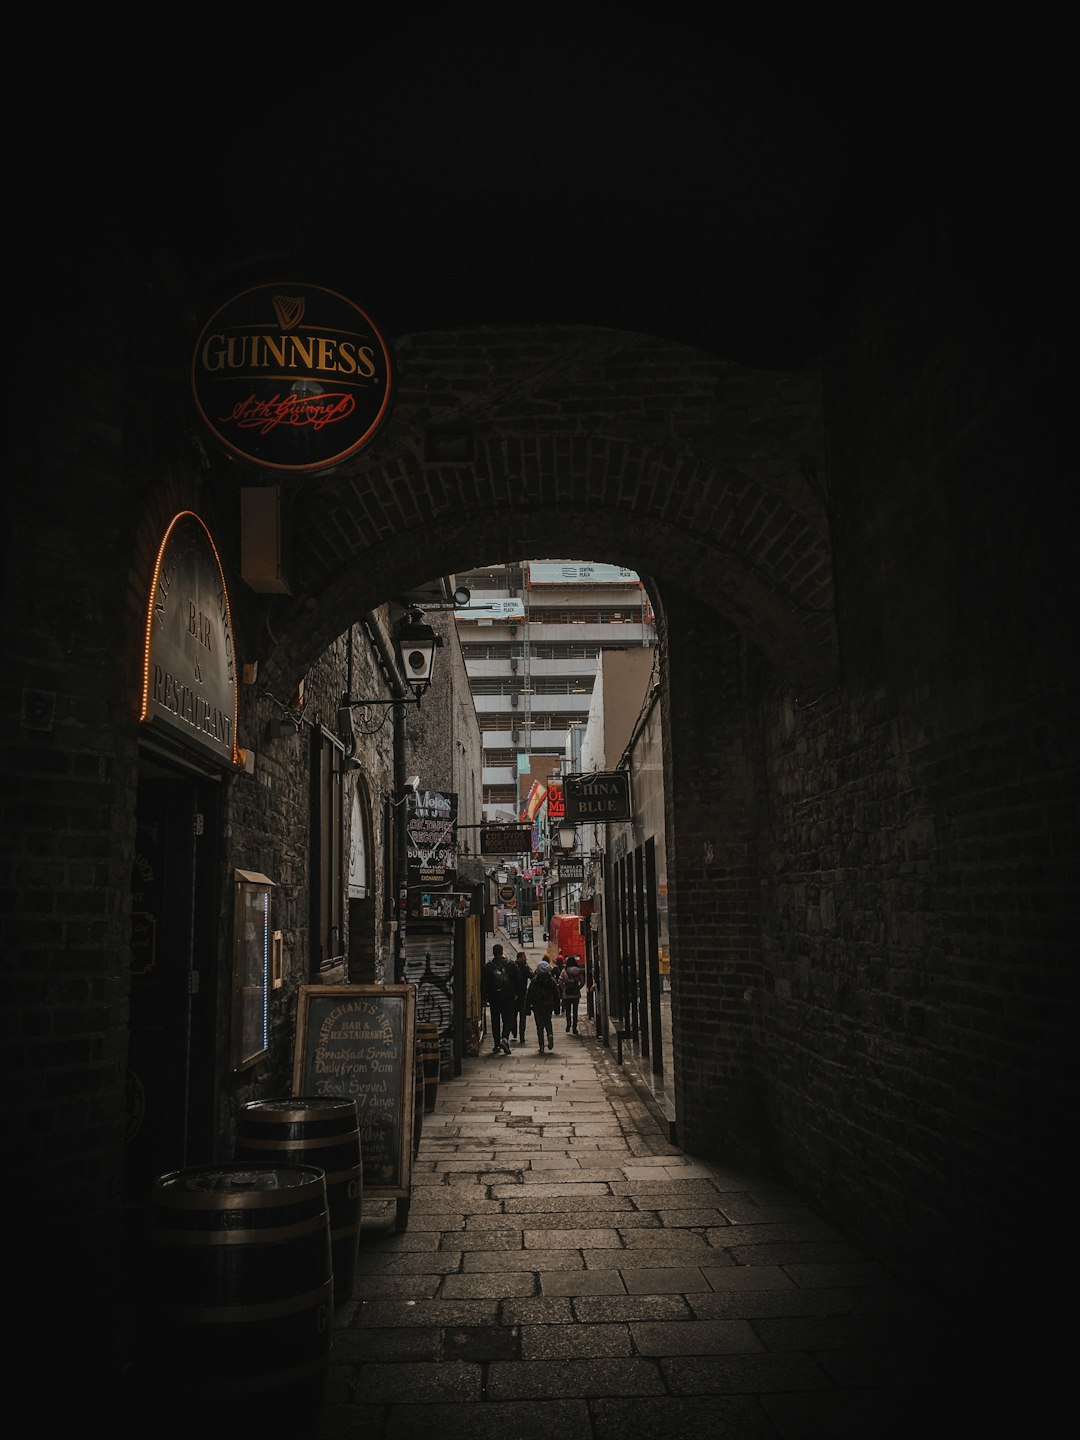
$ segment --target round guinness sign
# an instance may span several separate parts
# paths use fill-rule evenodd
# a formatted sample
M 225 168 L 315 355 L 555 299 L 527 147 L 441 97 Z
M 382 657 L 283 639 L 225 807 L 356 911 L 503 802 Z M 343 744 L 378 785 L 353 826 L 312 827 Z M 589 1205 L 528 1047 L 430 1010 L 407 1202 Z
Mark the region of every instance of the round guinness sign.
M 313 472 L 333 469 L 369 443 L 385 419 L 390 404 L 392 367 L 389 349 L 373 320 L 357 305 L 337 293 L 309 284 L 286 282 L 252 287 L 229 300 L 209 319 L 198 339 L 192 361 L 192 385 L 196 406 L 209 431 L 230 454 L 263 470 L 282 472 Z

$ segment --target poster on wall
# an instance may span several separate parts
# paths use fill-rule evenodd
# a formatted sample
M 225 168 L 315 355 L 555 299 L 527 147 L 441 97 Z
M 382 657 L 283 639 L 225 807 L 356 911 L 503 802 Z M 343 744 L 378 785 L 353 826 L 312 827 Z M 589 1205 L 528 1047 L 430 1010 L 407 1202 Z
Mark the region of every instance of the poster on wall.
M 419 791 L 408 796 L 406 803 L 407 883 L 411 894 L 454 886 L 457 874 L 457 831 L 458 797 L 456 793 Z

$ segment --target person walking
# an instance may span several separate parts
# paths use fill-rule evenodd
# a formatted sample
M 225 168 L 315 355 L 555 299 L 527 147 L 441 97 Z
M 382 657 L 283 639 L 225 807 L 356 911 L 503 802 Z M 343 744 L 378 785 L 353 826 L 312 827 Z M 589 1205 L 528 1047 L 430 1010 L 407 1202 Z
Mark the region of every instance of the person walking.
M 576 961 L 576 957 L 571 956 L 559 979 L 559 984 L 562 1000 L 562 1010 L 566 1020 L 566 1033 L 578 1034 L 578 1011 L 584 976 L 581 968 Z
M 554 1008 L 555 1015 L 562 1015 L 563 1009 L 563 972 L 566 967 L 566 958 L 561 951 L 554 959 L 554 964 L 552 968 L 552 978 L 559 992 L 559 1000 Z
M 552 1017 L 559 1004 L 559 991 L 546 960 L 540 960 L 536 973 L 530 982 L 527 993 L 527 1008 L 534 1018 L 540 1055 L 545 1052 L 545 1041 L 549 1052 L 554 1050 Z
M 492 1046 L 491 1054 L 510 1053 L 509 1037 L 513 1030 L 516 1001 L 516 987 L 514 973 L 501 943 L 496 942 L 492 947 L 492 953 L 482 972 L 482 1002 L 487 1004 L 490 1011 Z
M 527 1016 L 526 1001 L 528 986 L 533 974 L 525 951 L 518 951 L 513 967 L 517 984 L 516 1038 L 519 1044 L 524 1044 L 526 1039 Z

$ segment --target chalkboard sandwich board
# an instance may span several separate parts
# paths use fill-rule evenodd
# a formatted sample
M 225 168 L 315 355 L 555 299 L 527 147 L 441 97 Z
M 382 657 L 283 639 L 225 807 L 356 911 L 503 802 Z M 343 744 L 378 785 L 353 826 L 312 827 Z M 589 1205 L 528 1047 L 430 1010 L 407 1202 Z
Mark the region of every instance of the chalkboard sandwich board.
M 345 1095 L 356 1099 L 361 1139 L 365 1197 L 397 1198 L 400 1230 L 410 1196 L 415 1074 L 415 1025 L 416 987 L 411 984 L 301 986 L 299 992 L 292 1090 L 294 1095 Z

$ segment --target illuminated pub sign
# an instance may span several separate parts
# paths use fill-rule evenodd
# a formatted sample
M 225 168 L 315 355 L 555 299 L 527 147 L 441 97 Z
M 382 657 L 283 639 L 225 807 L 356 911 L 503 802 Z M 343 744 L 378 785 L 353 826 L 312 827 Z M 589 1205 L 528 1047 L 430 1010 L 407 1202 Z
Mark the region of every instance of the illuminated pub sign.
M 182 511 L 173 518 L 159 546 L 148 599 L 144 644 L 140 722 L 208 756 L 223 768 L 233 767 L 238 759 L 236 740 L 237 680 L 229 600 L 219 555 L 207 528 L 194 512 Z
M 210 317 L 197 340 L 192 361 L 192 385 L 196 407 L 211 434 L 233 457 L 272 472 L 318 472 L 332 469 L 369 444 L 387 415 L 391 396 L 392 365 L 389 348 L 373 320 L 356 304 L 333 291 L 305 283 L 285 282 L 255 286 L 231 298 Z

